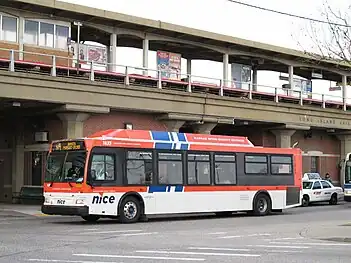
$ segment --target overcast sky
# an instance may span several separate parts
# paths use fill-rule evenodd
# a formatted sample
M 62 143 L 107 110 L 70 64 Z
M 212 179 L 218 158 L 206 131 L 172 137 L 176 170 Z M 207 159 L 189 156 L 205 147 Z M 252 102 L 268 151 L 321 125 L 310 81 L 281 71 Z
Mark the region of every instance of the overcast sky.
M 120 0 L 116 1 L 106 0 L 60 0 L 67 2 L 143 17 L 214 32 L 247 39 L 295 49 L 301 49 L 301 44 L 305 49 L 310 47 L 309 37 L 304 37 L 305 29 L 309 26 L 310 22 L 303 20 L 260 10 L 232 3 L 226 0 Z M 274 0 L 240 0 L 242 2 L 303 16 L 324 20 L 321 14 L 325 0 L 296 0 L 292 1 Z M 221 63 L 202 61 L 193 61 L 192 66 L 192 74 L 217 78 L 222 78 L 222 67 Z M 118 64 L 142 66 L 142 54 L 140 50 L 118 48 Z M 274 86 L 281 86 L 282 82 L 278 80 L 279 73 L 258 72 L 258 84 Z M 331 83 L 327 82 L 313 81 L 313 92 L 327 93 Z M 329 0 L 329 4 L 336 9 L 346 8 L 350 5 L 349 0 Z M 149 64 L 150 68 L 156 68 L 156 55 L 152 51 L 149 56 Z M 329 94 L 340 96 L 341 92 L 335 91 Z M 185 72 L 185 64 L 181 71 Z

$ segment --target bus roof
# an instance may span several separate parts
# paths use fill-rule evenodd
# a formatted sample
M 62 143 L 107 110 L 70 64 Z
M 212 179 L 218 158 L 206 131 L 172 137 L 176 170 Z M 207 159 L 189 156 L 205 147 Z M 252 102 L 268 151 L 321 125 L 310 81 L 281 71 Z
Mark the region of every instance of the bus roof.
M 238 148 L 242 148 L 242 150 L 252 152 L 249 149 L 255 150 L 259 152 L 264 152 L 268 150 L 270 152 L 291 152 L 299 149 L 285 149 L 275 148 L 255 147 L 247 137 L 241 136 L 226 136 L 220 135 L 200 134 L 184 133 L 160 131 L 137 130 L 117 129 L 110 129 L 97 132 L 85 138 L 81 138 L 76 140 L 85 140 L 88 147 L 91 148 L 95 146 L 113 147 L 150 148 L 154 149 L 175 150 L 220 151 L 230 151 L 237 150 L 242 151 Z

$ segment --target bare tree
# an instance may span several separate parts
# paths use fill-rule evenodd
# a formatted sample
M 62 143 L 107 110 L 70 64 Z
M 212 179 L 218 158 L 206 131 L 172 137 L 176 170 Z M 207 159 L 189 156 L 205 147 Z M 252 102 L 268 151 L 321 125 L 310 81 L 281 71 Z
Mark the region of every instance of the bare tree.
M 342 65 L 351 66 L 351 21 L 350 17 L 351 9 L 351 5 L 341 10 L 340 9 L 333 8 L 326 0 L 322 6 L 321 13 L 322 19 L 324 22 L 313 20 L 309 21 L 306 28 L 301 29 L 302 34 L 303 32 L 304 43 L 310 42 L 311 46 L 306 50 L 306 44 L 297 43 L 303 49 L 305 53 L 310 55 L 312 58 L 320 60 L 328 60 L 339 61 Z

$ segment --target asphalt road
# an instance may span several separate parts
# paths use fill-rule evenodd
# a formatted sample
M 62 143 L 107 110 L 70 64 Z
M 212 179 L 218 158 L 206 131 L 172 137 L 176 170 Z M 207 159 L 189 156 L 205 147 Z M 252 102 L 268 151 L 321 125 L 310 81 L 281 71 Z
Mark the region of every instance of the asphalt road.
M 156 219 L 141 223 L 128 225 L 119 224 L 111 220 L 106 220 L 93 224 L 83 222 L 80 218 L 64 217 L 38 217 L 20 214 L 6 215 L 0 216 L 0 263 L 50 262 L 55 263 L 96 263 L 169 262 L 205 262 L 286 263 L 304 263 L 351 262 L 351 243 L 325 241 L 321 239 L 330 237 L 340 225 L 351 223 L 351 204 L 343 204 L 336 206 L 317 206 L 287 210 L 282 214 L 273 215 L 265 217 L 254 217 L 239 215 L 222 218 L 212 216 L 183 219 Z

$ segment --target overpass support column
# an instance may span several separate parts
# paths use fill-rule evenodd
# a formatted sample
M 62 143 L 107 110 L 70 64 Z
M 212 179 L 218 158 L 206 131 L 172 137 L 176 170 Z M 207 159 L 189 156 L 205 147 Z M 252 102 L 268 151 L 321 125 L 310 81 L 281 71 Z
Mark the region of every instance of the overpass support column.
M 22 131 L 17 131 L 13 139 L 12 161 L 12 193 L 16 193 L 20 192 L 21 188 L 24 184 L 24 138 Z
M 149 45 L 149 41 L 148 39 L 144 39 L 143 42 L 143 67 L 145 70 L 143 71 L 143 75 L 148 76 L 148 61 Z
M 187 59 L 187 74 L 190 75 L 192 74 L 192 66 L 191 68 L 192 64 L 191 65 L 192 60 L 191 59 Z
M 342 77 L 342 89 L 343 105 L 343 110 L 346 111 L 347 97 L 347 77 L 348 76 L 344 75 Z
M 257 91 L 257 67 L 255 66 L 253 66 L 252 71 L 253 71 L 252 76 L 252 89 L 253 91 Z
M 297 130 L 293 130 L 284 129 L 280 130 L 271 130 L 271 132 L 275 135 L 276 139 L 276 147 L 281 148 L 290 148 L 292 147 L 291 142 L 291 137 L 295 132 Z
M 63 122 L 64 134 L 64 138 L 71 139 L 84 137 L 83 136 L 84 121 L 88 119 L 89 118 L 89 114 L 85 113 L 59 113 L 58 116 L 61 120 Z
M 113 33 L 110 36 L 110 48 L 108 54 L 108 71 L 112 72 L 116 72 L 117 70 L 117 65 L 116 67 L 117 61 L 117 34 Z
M 193 126 L 194 128 L 194 132 L 200 134 L 211 134 L 211 132 L 217 125 L 217 123 L 206 123 L 202 124 L 197 124 Z
M 167 128 L 168 131 L 171 132 L 179 132 L 179 129 L 184 125 L 185 121 L 177 120 L 164 120 L 163 122 Z
M 289 80 L 290 90 L 293 90 L 294 84 L 294 67 L 291 65 L 290 64 L 288 70 L 289 76 Z
M 229 83 L 228 84 L 229 78 L 228 74 L 229 62 L 229 56 L 228 54 L 224 54 L 223 57 L 223 86 L 227 87 Z

